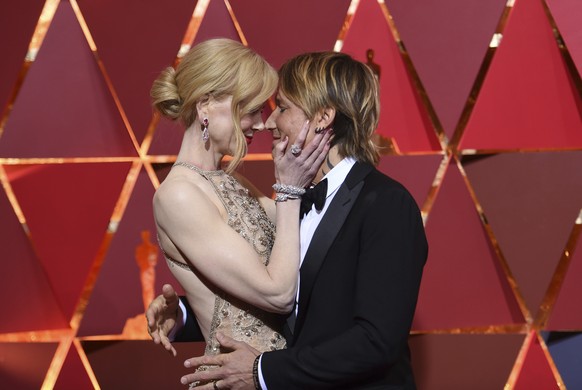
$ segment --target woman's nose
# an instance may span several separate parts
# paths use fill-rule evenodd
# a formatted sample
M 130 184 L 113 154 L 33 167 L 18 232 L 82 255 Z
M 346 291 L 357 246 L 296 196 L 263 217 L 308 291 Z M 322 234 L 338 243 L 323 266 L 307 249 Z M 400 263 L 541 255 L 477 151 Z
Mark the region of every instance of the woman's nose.
M 255 131 L 261 131 L 265 130 L 265 125 L 263 117 L 261 112 L 259 112 L 253 115 L 253 124 L 252 129 Z
M 263 122 L 261 120 L 260 124 L 255 124 L 253 127 L 253 131 L 257 132 L 261 132 L 261 131 L 265 130 L 265 126 Z

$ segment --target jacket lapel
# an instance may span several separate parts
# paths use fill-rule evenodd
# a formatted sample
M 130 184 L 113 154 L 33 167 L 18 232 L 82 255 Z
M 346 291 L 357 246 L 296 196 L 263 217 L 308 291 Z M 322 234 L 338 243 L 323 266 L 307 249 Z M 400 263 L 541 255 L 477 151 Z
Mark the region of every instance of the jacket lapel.
M 326 257 L 328 251 L 348 215 L 364 184 L 363 180 L 367 174 L 373 170 L 373 166 L 369 164 L 361 163 L 356 162 L 341 185 L 316 230 L 313 237 L 300 270 L 300 288 L 298 314 L 297 320 L 295 324 L 294 337 L 300 331 L 304 321 L 304 316 L 310 297 L 317 274 Z

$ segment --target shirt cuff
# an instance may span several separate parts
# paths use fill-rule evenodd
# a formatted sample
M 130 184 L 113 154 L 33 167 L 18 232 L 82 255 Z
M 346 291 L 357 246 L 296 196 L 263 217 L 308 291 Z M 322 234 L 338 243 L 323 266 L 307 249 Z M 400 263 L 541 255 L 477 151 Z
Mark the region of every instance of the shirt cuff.
M 179 310 L 177 310 L 177 316 L 175 325 L 169 333 L 168 338 L 170 342 L 174 342 L 178 333 L 182 331 L 185 325 L 187 318 L 187 312 L 186 308 L 181 300 L 179 300 Z
M 268 390 L 262 374 L 261 365 L 263 355 L 262 353 L 259 359 L 258 374 L 258 376 L 260 385 L 262 390 Z

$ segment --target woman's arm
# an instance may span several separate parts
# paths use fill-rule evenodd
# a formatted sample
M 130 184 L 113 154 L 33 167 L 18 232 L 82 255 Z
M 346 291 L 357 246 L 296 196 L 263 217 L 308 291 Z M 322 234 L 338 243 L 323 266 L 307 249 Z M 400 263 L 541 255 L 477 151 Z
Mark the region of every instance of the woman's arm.
M 277 227 L 279 234 L 274 244 L 269 265 L 265 268 L 253 247 L 231 227 L 224 220 L 218 208 L 196 184 L 181 180 L 172 180 L 159 187 L 154 198 L 154 214 L 163 247 L 171 254 L 172 245 L 183 259 L 191 264 L 205 278 L 227 292 L 265 310 L 276 312 L 285 312 L 292 304 L 292 297 L 296 288 L 298 256 L 298 240 L 294 231 L 299 229 L 298 225 L 299 201 L 295 200 L 286 202 L 277 206 Z
M 268 267 L 264 266 L 252 246 L 225 222 L 218 208 L 200 187 L 193 182 L 168 178 L 158 190 L 154 198 L 154 213 L 160 234 L 162 244 L 175 247 L 182 257 L 192 264 L 205 278 L 230 294 L 267 311 L 285 313 L 292 309 L 296 293 L 299 264 L 299 213 L 300 199 L 291 199 L 276 203 L 276 222 L 277 234 L 272 250 Z M 278 176 L 283 183 L 303 187 L 308 184 L 323 160 L 328 149 L 329 134 L 316 136 L 310 144 L 306 146 L 300 157 L 285 156 L 286 141 L 277 146 L 274 156 L 278 171 Z M 308 131 L 305 127 L 296 142 L 303 142 Z
M 276 205 L 273 199 L 269 196 L 263 193 L 252 183 L 245 177 L 238 173 L 234 173 L 233 176 L 245 187 L 249 190 L 253 197 L 257 199 L 267 214 L 270 219 L 274 222 L 276 221 Z

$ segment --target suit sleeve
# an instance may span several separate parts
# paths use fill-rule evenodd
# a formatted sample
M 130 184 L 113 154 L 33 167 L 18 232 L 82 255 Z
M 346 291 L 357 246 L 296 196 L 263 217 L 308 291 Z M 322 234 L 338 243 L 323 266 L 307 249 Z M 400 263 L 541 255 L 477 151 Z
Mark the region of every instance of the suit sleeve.
M 205 341 L 199 326 L 196 320 L 195 315 L 190 306 L 185 296 L 180 296 L 180 299 L 186 309 L 186 321 L 183 328 L 177 333 L 174 341 L 179 342 L 194 342 Z
M 269 389 L 294 388 L 325 389 L 365 381 L 375 377 L 381 377 L 390 370 L 396 372 L 409 366 L 408 358 L 408 338 L 415 310 L 422 273 L 428 250 L 422 220 L 416 203 L 405 189 L 396 187 L 382 193 L 366 194 L 369 206 L 364 213 L 359 235 L 351 245 L 359 245 L 354 307 L 345 309 L 353 312 L 352 326 L 334 338 L 312 345 L 265 353 L 262 359 L 262 373 Z

